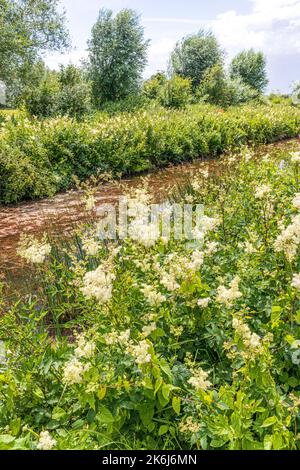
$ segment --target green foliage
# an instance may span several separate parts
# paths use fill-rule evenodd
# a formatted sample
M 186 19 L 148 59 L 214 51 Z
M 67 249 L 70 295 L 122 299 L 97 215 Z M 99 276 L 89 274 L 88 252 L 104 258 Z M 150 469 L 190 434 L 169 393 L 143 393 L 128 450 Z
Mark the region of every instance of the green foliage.
M 245 50 L 238 54 L 232 61 L 230 67 L 230 74 L 233 79 L 237 78 L 241 78 L 244 82 L 255 90 L 259 93 L 262 93 L 266 87 L 268 83 L 266 68 L 266 59 L 262 52 L 256 52 L 252 49 L 248 50 Z
M 161 105 L 167 108 L 182 108 L 191 102 L 192 98 L 192 84 L 190 79 L 184 78 L 174 75 L 171 79 L 164 82 L 160 87 L 158 91 L 158 100 Z
M 224 55 L 215 37 L 212 33 L 201 30 L 198 34 L 192 35 L 185 38 L 177 44 L 171 56 L 171 66 L 173 73 L 192 80 L 192 84 L 194 90 L 198 87 L 204 76 L 205 72 L 215 65 L 221 63 Z
M 230 154 L 219 161 L 218 171 L 206 172 L 202 166 L 188 186 L 169 196 L 180 205 L 188 200 L 205 206 L 206 223 L 202 227 L 204 238 L 203 244 L 192 246 L 184 240 L 158 238 L 149 244 L 128 238 L 119 243 L 105 243 L 97 238 L 93 221 L 68 242 L 47 241 L 47 257 L 30 268 L 31 278 L 39 288 L 19 295 L 16 303 L 9 302 L 0 286 L 0 340 L 4 342 L 0 357 L 0 446 L 2 450 L 54 449 L 59 450 L 141 449 L 152 450 L 295 450 L 300 448 L 299 434 L 300 384 L 299 364 L 300 314 L 299 274 L 300 264 L 299 237 L 295 237 L 295 225 L 299 231 L 299 146 L 289 144 L 290 151 L 270 147 L 270 155 L 260 151 L 256 154 L 246 147 L 238 154 Z M 128 197 L 139 203 L 148 199 L 147 189 L 142 187 Z M 29 239 L 29 258 L 42 249 Z M 97 296 L 109 287 L 108 297 Z M 91 282 L 86 290 L 86 272 Z
M 212 104 L 218 105 L 223 107 L 239 105 L 252 101 L 258 97 L 258 92 L 248 85 L 239 77 L 233 79 L 227 77 L 222 65 L 218 64 L 213 67 L 206 72 L 202 81 L 196 92 L 197 97 Z
M 5 120 L 0 129 L 1 180 L 6 181 L 5 185 L 0 185 L 0 201 L 4 203 L 15 202 L 26 198 L 46 196 L 54 191 L 66 190 L 72 186 L 74 174 L 82 181 L 92 175 L 109 172 L 116 176 L 132 174 L 161 166 L 193 159 L 200 156 L 205 157 L 218 155 L 233 148 L 240 147 L 248 142 L 255 144 L 271 142 L 284 138 L 298 135 L 300 127 L 300 113 L 297 107 L 282 106 L 244 106 L 223 112 L 216 108 L 204 104 L 188 106 L 185 110 L 169 110 L 155 107 L 146 111 L 142 109 L 135 112 L 109 116 L 107 113 L 98 114 L 80 123 L 67 117 L 46 120 L 40 122 L 35 119 L 31 120 L 18 113 L 5 115 Z M 17 169 L 19 161 L 26 161 L 37 172 L 30 182 L 24 177 L 19 191 L 15 191 L 19 177 L 14 182 L 14 173 Z M 42 186 L 37 182 L 43 179 L 50 182 Z
M 58 111 L 59 103 L 59 98 L 60 86 L 57 73 L 46 69 L 44 75 L 40 82 L 36 87 L 32 87 L 27 93 L 25 99 L 25 106 L 28 111 L 30 115 L 42 118 L 52 117 L 56 115 Z
M 65 67 L 62 66 L 59 73 L 44 68 L 44 73 L 39 82 L 36 86 L 31 86 L 29 90 L 25 91 L 24 102 L 27 109 L 30 115 L 42 118 L 52 117 L 58 115 L 65 115 L 77 118 L 81 118 L 91 110 L 91 85 L 82 71 L 73 65 L 69 65 Z
M 68 35 L 65 29 L 65 15 L 58 13 L 59 0 L 0 0 L 0 79 L 7 85 L 8 93 L 8 97 L 11 97 L 13 102 L 18 90 L 22 91 L 23 85 L 30 83 L 30 79 L 31 69 L 37 61 L 41 53 L 49 50 L 54 51 L 65 49 L 68 45 Z
M 166 84 L 167 80 L 166 74 L 163 72 L 158 72 L 149 79 L 144 82 L 142 91 L 146 98 L 149 99 L 154 100 L 158 98 L 162 86 Z
M 205 72 L 203 79 L 196 92 L 196 96 L 212 104 L 223 106 L 227 106 L 229 104 L 228 87 L 226 76 L 224 69 L 222 64 L 217 64 Z
M 100 104 L 106 101 L 114 101 L 123 99 L 132 94 L 136 93 L 139 87 L 142 73 L 146 64 L 146 54 L 149 42 L 144 40 L 144 31 L 140 23 L 139 16 L 132 10 L 125 9 L 121 11 L 114 18 L 112 10 L 100 10 L 99 17 L 92 30 L 92 37 L 89 43 L 89 73 L 92 81 L 94 98 L 96 103 Z
M 68 65 L 67 67 L 61 67 L 61 69 L 58 77 L 60 84 L 60 89 L 58 99 L 58 114 L 67 115 L 71 117 L 81 118 L 90 112 L 92 106 L 91 99 L 91 85 L 86 75 L 78 68 L 72 65 Z

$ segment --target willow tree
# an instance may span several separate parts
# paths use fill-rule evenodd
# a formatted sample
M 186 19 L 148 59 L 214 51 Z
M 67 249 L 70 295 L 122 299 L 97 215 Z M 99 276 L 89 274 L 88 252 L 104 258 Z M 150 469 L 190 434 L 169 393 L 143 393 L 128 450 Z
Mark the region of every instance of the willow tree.
M 135 92 L 138 88 L 141 82 L 142 73 L 147 62 L 147 52 L 149 41 L 144 40 L 144 30 L 140 23 L 140 18 L 138 14 L 132 10 L 126 9 L 122 10 L 114 18 L 113 11 L 102 9 L 99 14 L 98 20 L 93 27 L 91 39 L 88 44 L 89 52 L 88 68 L 92 84 L 95 101 L 99 104 L 106 101 L 114 101 L 122 99 Z

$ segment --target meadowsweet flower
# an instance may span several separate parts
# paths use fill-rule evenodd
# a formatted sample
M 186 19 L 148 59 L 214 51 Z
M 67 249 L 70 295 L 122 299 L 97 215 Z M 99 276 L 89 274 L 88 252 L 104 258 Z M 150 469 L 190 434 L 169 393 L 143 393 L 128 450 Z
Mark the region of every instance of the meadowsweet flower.
M 158 306 L 162 304 L 162 303 L 166 301 L 166 297 L 159 292 L 158 292 L 151 286 L 144 285 L 142 290 L 141 290 L 150 306 Z
M 90 195 L 84 199 L 85 207 L 86 211 L 88 212 L 92 212 L 95 208 L 96 204 L 96 200 L 94 196 L 92 195 Z
M 188 269 L 192 270 L 193 271 L 197 271 L 203 265 L 204 259 L 204 253 L 197 250 L 193 252 L 192 256 L 191 261 L 188 265 Z
M 82 383 L 83 379 L 83 374 L 88 370 L 89 366 L 88 364 L 85 365 L 80 362 L 77 358 L 73 358 L 65 365 L 63 373 L 63 382 L 67 385 L 71 385 L 78 384 Z
M 162 276 L 160 280 L 161 285 L 162 285 L 170 292 L 172 292 L 180 288 L 180 285 L 178 284 L 174 275 L 166 272 L 163 272 Z
M 38 450 L 49 451 L 53 449 L 56 446 L 57 442 L 55 439 L 53 439 L 48 431 L 42 431 L 40 434 L 39 439 L 39 443 L 38 441 L 37 448 Z
M 127 330 L 122 332 L 118 332 L 114 331 L 110 333 L 105 336 L 105 341 L 107 345 L 113 345 L 117 344 L 121 346 L 125 346 L 128 345 L 130 338 L 131 330 L 129 329 Z
M 141 365 L 151 362 L 152 358 L 150 353 L 149 352 L 151 346 L 150 345 L 146 340 L 142 340 L 144 341 L 140 341 L 137 345 L 131 345 L 127 348 L 127 352 L 132 355 L 135 359 L 136 364 Z
M 201 428 L 200 424 L 194 421 L 194 419 L 191 415 L 184 420 L 179 423 L 179 431 L 183 434 L 195 434 L 199 432 Z
M 299 211 L 300 211 L 300 193 L 297 193 L 294 198 L 292 202 L 293 206 Z
M 300 153 L 299 151 L 297 152 L 291 152 L 290 154 L 291 158 L 291 162 L 294 164 L 296 164 L 300 163 Z
M 210 256 L 217 252 L 219 245 L 219 243 L 217 242 L 209 242 L 206 244 L 205 255 Z
M 251 242 L 247 241 L 246 241 L 244 245 L 245 253 L 248 254 L 253 254 L 257 252 L 256 248 L 255 248 Z
M 261 338 L 255 333 L 251 333 L 250 329 L 247 324 L 246 324 L 240 319 L 234 317 L 232 324 L 234 330 L 235 330 L 242 340 L 246 349 L 246 355 L 250 353 L 250 355 L 254 355 L 259 353 L 262 351 Z
M 88 255 L 93 256 L 97 255 L 97 254 L 99 250 L 99 245 L 98 241 L 93 238 L 85 238 L 82 245 L 83 249 Z
M 90 341 L 87 341 L 84 335 L 80 335 L 78 338 L 77 343 L 77 347 L 75 350 L 75 356 L 79 358 L 90 358 L 94 356 L 96 349 L 96 344 Z
M 294 274 L 292 281 L 292 284 L 291 284 L 294 289 L 295 287 L 295 289 L 300 291 L 300 274 Z
M 193 376 L 187 382 L 191 385 L 198 391 L 200 390 L 205 391 L 209 390 L 212 386 L 212 383 L 208 380 L 209 373 L 200 368 L 198 369 L 193 370 Z
M 231 282 L 230 287 L 229 289 L 225 288 L 225 286 L 219 286 L 217 290 L 217 299 L 216 297 L 217 302 L 224 304 L 229 307 L 230 307 L 235 300 L 239 299 L 242 295 L 242 294 L 239 290 L 240 277 L 235 277 L 233 281 Z
M 100 266 L 94 271 L 86 273 L 83 279 L 83 286 L 81 289 L 81 291 L 87 299 L 95 298 L 101 303 L 107 303 L 111 299 L 112 295 L 113 285 L 113 281 L 115 280 L 115 276 L 111 270 L 103 266 Z
M 197 305 L 201 308 L 207 308 L 210 302 L 211 302 L 211 298 L 202 298 L 204 299 L 199 299 L 197 303 Z
M 271 188 L 270 186 L 265 184 L 257 187 L 255 193 L 255 198 L 258 199 L 262 199 L 264 198 L 271 193 Z
M 51 252 L 51 245 L 44 240 L 43 242 L 39 242 L 38 240 L 32 239 L 28 237 L 23 237 L 20 243 L 18 250 L 18 254 L 20 257 L 33 264 L 40 264 L 44 263 L 45 259 Z
M 280 225 L 281 231 L 274 243 L 274 248 L 275 252 L 283 252 L 289 261 L 291 261 L 296 257 L 298 247 L 300 243 L 300 214 L 293 217 L 290 225 L 285 228 Z
M 157 330 L 157 326 L 156 323 L 151 323 L 150 325 L 144 326 L 142 330 L 143 336 L 147 337 L 151 335 L 153 332 Z

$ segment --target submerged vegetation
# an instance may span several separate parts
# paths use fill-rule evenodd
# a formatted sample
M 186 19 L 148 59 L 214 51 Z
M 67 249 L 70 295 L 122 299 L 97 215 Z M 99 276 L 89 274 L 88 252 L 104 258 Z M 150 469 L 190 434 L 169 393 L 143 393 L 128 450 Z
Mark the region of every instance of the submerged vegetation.
M 23 238 L 18 252 L 30 265 L 39 289 L 9 304 L 1 297 L 0 336 L 3 342 L 0 389 L 0 448 L 8 449 L 299 449 L 299 431 L 300 257 L 300 189 L 299 184 L 300 152 L 297 146 L 294 152 L 258 158 L 247 149 L 220 159 L 220 174 L 211 174 L 203 167 L 188 186 L 170 194 L 170 199 L 189 204 L 204 204 L 205 212 L 200 228 L 204 244 L 193 246 L 184 240 L 140 238 L 108 243 L 96 238 L 96 224 L 83 227 L 72 241 L 56 244 L 47 239 L 35 240 Z M 145 185 L 129 196 L 129 204 L 152 203 Z M 271 122 L 277 132 L 286 132 L 287 128 L 274 117 Z M 146 234 L 146 227 L 140 224 L 133 227 Z M 265 121 L 262 134 L 265 138 L 268 127 Z

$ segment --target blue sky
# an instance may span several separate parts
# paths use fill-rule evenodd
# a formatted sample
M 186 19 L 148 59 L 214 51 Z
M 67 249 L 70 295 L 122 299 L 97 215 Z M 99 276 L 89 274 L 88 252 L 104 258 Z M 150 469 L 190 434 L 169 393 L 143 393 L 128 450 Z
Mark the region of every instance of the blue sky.
M 79 63 L 82 58 L 86 57 L 86 46 L 92 26 L 96 20 L 100 8 L 110 8 L 116 12 L 123 8 L 131 8 L 136 10 L 142 15 L 142 23 L 145 29 L 145 37 L 151 40 L 148 59 L 148 65 L 145 71 L 145 78 L 159 70 L 165 70 L 169 55 L 177 40 L 196 31 L 202 27 L 210 28 L 215 32 L 222 46 L 227 51 L 226 60 L 227 64 L 240 49 L 253 47 L 258 50 L 263 50 L 268 60 L 268 72 L 270 80 L 269 90 L 279 90 L 287 92 L 292 81 L 300 80 L 300 0 L 146 0 L 60 0 L 67 12 L 68 24 L 72 39 L 73 49 L 70 53 L 64 55 L 54 54 L 47 56 L 46 61 L 49 66 L 57 68 L 60 63 Z

